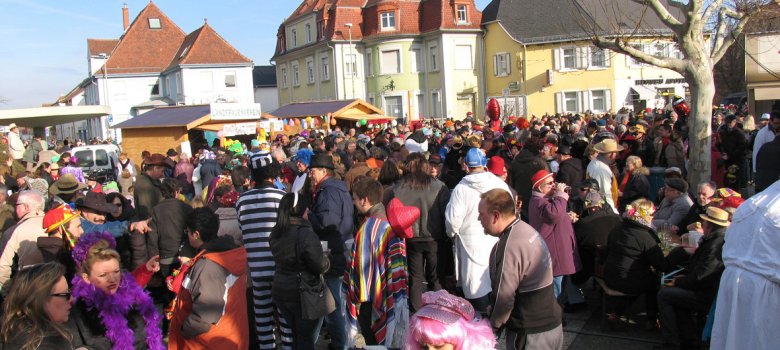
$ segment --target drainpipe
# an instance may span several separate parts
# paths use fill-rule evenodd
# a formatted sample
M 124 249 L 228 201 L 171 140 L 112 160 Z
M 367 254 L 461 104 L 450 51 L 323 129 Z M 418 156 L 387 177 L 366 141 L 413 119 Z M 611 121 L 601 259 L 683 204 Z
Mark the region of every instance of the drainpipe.
M 481 34 L 481 40 L 480 44 L 481 58 L 480 71 L 479 85 L 480 83 L 479 91 L 477 95 L 478 102 L 477 105 L 480 106 L 486 106 L 486 98 L 488 94 L 486 82 L 486 58 L 485 39 L 486 31 L 482 29 Z M 477 116 L 485 117 L 485 108 L 481 108 Z
M 333 71 L 333 75 L 332 80 L 334 83 L 334 90 L 335 88 L 334 95 L 337 100 L 338 98 L 338 75 L 338 64 L 336 64 L 337 59 L 336 54 L 336 50 L 334 46 L 331 46 L 330 42 L 326 42 L 326 46 L 331 49 L 332 53 Z
M 528 113 L 529 107 L 528 109 L 527 88 L 527 72 L 528 68 L 527 53 L 527 46 L 523 42 L 523 66 L 522 64 L 523 69 L 521 78 L 523 87 L 524 103 L 525 110 L 523 114 L 528 118 Z

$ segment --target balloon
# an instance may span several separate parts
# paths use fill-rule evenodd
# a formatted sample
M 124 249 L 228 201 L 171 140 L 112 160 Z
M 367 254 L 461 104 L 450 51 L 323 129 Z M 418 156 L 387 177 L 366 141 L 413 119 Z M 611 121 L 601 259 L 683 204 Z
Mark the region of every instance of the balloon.
M 302 122 L 301 123 L 302 129 L 307 129 L 308 127 L 307 123 L 308 124 L 309 123 L 305 120 Z
M 300 126 L 301 124 L 301 120 L 296 118 L 295 120 L 294 118 L 294 125 L 296 126 Z
M 356 123 L 356 127 L 360 127 L 361 126 L 360 121 L 357 121 Z
M 336 118 L 332 118 L 332 116 L 330 120 L 330 125 L 334 126 L 338 125 L 337 124 Z
M 309 115 L 309 117 L 306 117 L 305 120 L 307 124 L 311 124 L 312 123 L 312 119 Z
M 264 128 L 260 128 L 259 133 L 258 133 L 260 138 L 265 138 L 266 136 L 266 130 Z
M 284 125 L 284 130 L 285 132 L 289 132 L 290 130 L 290 125 Z
M 359 126 L 363 126 L 367 125 L 368 122 L 367 119 L 363 118 L 365 119 L 362 119 L 358 122 L 360 123 Z
M 288 120 L 287 119 L 283 119 L 282 122 L 283 124 L 287 125 L 288 124 Z
M 397 126 L 398 123 L 397 120 L 393 119 L 391 122 L 391 126 L 393 127 Z

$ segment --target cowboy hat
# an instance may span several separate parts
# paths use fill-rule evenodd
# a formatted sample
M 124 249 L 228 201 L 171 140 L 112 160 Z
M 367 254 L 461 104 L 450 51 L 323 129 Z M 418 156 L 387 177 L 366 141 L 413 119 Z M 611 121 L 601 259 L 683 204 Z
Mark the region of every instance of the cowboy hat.
M 146 158 L 144 164 L 147 166 L 152 166 L 152 165 L 168 167 L 170 168 L 170 163 L 169 165 L 166 161 L 166 157 L 161 154 L 157 153 L 150 155 L 150 157 Z
M 86 194 L 85 198 L 79 198 L 76 202 L 76 207 L 80 209 L 90 209 L 90 210 L 106 214 L 112 214 L 119 210 L 115 205 L 107 202 L 105 194 L 91 191 Z
M 84 189 L 87 187 L 87 184 L 78 182 L 73 174 L 68 173 L 63 175 L 49 187 L 49 193 L 53 195 L 66 194 L 71 194 Z
M 713 207 L 708 207 L 705 213 L 699 215 L 701 219 L 705 220 L 720 226 L 730 226 L 729 214 L 724 210 L 719 208 Z
M 631 126 L 628 130 L 632 133 L 639 133 L 644 134 L 646 133 L 645 126 L 640 124 L 636 124 L 638 125 Z
M 614 153 L 619 152 L 624 150 L 624 147 L 620 145 L 613 139 L 607 139 L 602 140 L 592 148 L 599 153 Z

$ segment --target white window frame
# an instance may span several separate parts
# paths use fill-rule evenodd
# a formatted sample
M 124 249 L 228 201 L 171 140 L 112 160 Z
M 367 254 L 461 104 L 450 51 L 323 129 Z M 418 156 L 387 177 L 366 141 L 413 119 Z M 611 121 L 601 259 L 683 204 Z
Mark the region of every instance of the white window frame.
M 225 89 L 235 89 L 237 85 L 237 75 L 235 71 L 226 71 L 224 75 L 224 85 Z M 232 86 L 229 86 L 229 77 L 232 76 Z
M 329 67 L 330 63 L 328 54 L 324 54 L 320 57 L 321 71 L 321 77 L 322 81 L 329 81 L 330 79 L 330 71 Z
M 281 82 L 282 88 L 287 88 L 288 86 L 288 82 L 287 69 L 286 65 L 280 67 Z
M 579 68 L 577 62 L 578 64 L 578 51 L 576 47 L 565 47 L 561 49 L 561 70 L 576 70 Z M 567 66 L 567 58 L 571 58 L 573 62 L 573 66 Z M 571 51 L 571 56 L 567 56 L 567 51 Z
M 358 77 L 357 64 L 357 54 L 353 53 L 352 54 L 346 53 L 348 54 L 344 54 L 344 77 L 351 77 L 355 78 Z
M 423 73 L 425 70 L 424 51 L 420 45 L 412 45 L 409 50 L 410 54 L 410 59 L 411 73 Z
M 589 48 L 587 54 L 588 58 L 588 70 L 596 70 L 607 69 L 611 64 L 611 52 L 607 49 L 600 49 L 594 46 Z M 596 65 L 594 58 L 593 60 L 594 54 L 600 52 L 604 55 L 603 64 L 601 65 Z
M 296 28 L 292 28 L 291 30 L 292 46 L 293 48 L 297 47 L 297 32 Z
M 456 23 L 461 24 L 468 24 L 468 9 L 467 5 L 463 4 L 458 4 L 456 8 Z
M 494 75 L 497 77 L 503 77 L 511 75 L 511 55 L 506 52 L 499 52 L 494 55 Z
M 432 43 L 428 45 L 428 66 L 430 72 L 435 72 L 439 71 L 440 67 L 439 60 L 439 56 L 438 43 Z
M 603 88 L 605 89 L 590 89 L 588 92 L 588 99 L 589 105 L 588 109 L 595 113 L 605 113 L 611 109 L 611 93 L 609 89 Z M 603 97 L 598 97 L 603 99 L 604 109 L 597 109 L 595 105 L 596 98 L 593 93 L 603 93 Z
M 373 48 L 368 48 L 365 53 L 366 75 L 372 78 L 375 74 L 374 70 L 373 57 Z
M 390 10 L 388 11 L 383 11 L 379 13 L 380 21 L 380 31 L 392 31 L 396 30 L 397 26 L 396 10 Z
M 556 112 L 559 113 L 579 113 L 584 111 L 583 105 L 583 95 L 582 91 L 570 90 L 565 90 L 555 94 Z M 567 94 L 574 94 L 575 110 L 570 110 L 567 106 Z
M 424 119 L 428 117 L 428 112 L 426 108 L 427 101 L 425 92 L 421 91 L 418 91 L 415 95 L 415 102 L 417 105 L 417 109 L 418 117 Z
M 431 115 L 428 117 L 435 118 L 440 118 L 443 116 L 442 111 L 442 107 L 441 90 L 436 89 L 431 91 Z
M 305 60 L 306 64 L 307 74 L 307 78 L 308 84 L 314 84 L 316 81 L 316 75 L 315 70 L 314 61 L 312 57 L 309 57 Z
M 455 70 L 461 70 L 468 71 L 474 69 L 474 49 L 472 45 L 466 44 L 455 44 L 455 56 L 454 54 L 455 65 L 454 63 Z M 469 52 L 468 59 L 469 65 L 468 67 L 462 66 L 464 67 L 458 66 L 466 62 L 465 57 L 461 57 L 460 53 L 458 52 L 461 47 L 467 47 Z
M 299 71 L 299 65 L 297 62 L 293 62 L 291 66 L 292 66 L 292 78 L 293 86 L 298 87 L 296 86 L 300 86 Z
M 380 55 L 379 54 L 380 71 L 380 75 L 392 75 L 403 74 L 403 55 L 401 55 L 402 49 L 400 46 L 390 46 L 384 47 L 379 49 Z M 385 52 L 393 52 L 393 51 L 397 52 L 398 61 L 397 62 L 398 66 L 396 72 L 389 72 L 385 70 L 384 57 L 383 57 Z
M 165 79 L 165 90 L 166 88 L 165 95 L 169 97 L 173 96 L 172 95 L 171 86 L 171 80 L 170 76 L 167 76 Z
M 311 27 L 311 26 L 308 22 L 306 25 L 305 23 L 306 37 L 306 43 L 308 44 L 312 42 Z

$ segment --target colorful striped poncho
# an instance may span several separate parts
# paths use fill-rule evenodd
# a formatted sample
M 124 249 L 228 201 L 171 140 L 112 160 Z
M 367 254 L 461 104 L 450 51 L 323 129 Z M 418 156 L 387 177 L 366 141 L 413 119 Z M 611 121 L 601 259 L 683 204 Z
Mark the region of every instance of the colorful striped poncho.
M 361 303 L 368 302 L 372 303 L 371 327 L 378 344 L 390 347 L 402 347 L 405 331 L 409 316 L 407 302 L 407 270 L 405 241 L 394 234 L 387 220 L 369 216 L 356 234 L 351 256 L 345 276 L 350 339 L 353 343 L 358 331 L 358 314 Z M 368 330 L 360 330 L 364 333 Z

